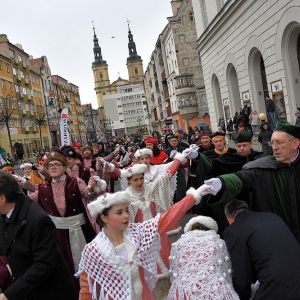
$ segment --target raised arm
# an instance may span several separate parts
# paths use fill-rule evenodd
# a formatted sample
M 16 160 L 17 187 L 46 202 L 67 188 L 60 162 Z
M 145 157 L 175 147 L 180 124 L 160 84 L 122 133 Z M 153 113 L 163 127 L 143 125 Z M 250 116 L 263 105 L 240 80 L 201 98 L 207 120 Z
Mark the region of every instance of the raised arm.
M 183 199 L 172 206 L 164 213 L 161 216 L 158 225 L 158 232 L 161 233 L 167 232 L 172 229 L 183 216 L 193 205 L 198 204 L 200 203 L 202 196 L 206 195 L 207 193 L 207 187 L 206 185 L 202 185 L 201 187 L 196 190 L 193 188 L 191 188 L 187 191 L 187 195 Z

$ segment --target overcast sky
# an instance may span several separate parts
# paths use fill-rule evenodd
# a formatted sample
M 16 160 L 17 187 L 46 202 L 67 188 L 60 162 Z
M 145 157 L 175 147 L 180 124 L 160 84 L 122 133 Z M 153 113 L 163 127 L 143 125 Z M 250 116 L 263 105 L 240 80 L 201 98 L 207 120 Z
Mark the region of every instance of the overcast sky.
M 110 79 L 111 83 L 118 78 L 118 71 L 122 78 L 128 79 L 126 60 L 128 56 L 128 36 L 127 17 L 130 21 L 130 26 L 137 49 L 138 54 L 142 57 L 145 69 L 158 37 L 167 23 L 167 17 L 172 15 L 170 0 L 153 0 L 149 1 L 141 0 L 97 0 L 29 0 L 25 1 L 19 0 L 14 1 L 2 0 L 1 5 L 0 33 L 7 35 L 10 42 L 14 44 L 19 43 L 23 46 L 24 51 L 36 58 L 45 55 L 48 59 L 52 75 L 59 75 L 80 88 L 81 104 L 92 103 L 94 108 L 98 108 L 94 86 L 94 80 L 91 67 L 93 60 L 93 38 L 92 21 L 94 21 L 96 31 L 102 51 L 103 59 L 107 61 Z

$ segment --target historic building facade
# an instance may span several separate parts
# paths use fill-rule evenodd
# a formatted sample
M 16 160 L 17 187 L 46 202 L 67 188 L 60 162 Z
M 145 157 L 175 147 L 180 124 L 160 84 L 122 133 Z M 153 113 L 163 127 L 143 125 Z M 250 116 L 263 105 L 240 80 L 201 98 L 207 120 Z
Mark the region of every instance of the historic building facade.
M 299 65 L 300 49 L 300 24 L 299 20 L 300 6 L 300 0 L 274 0 L 270 1 L 250 0 L 245 1 L 229 0 L 192 0 L 195 16 L 197 35 L 197 49 L 201 58 L 208 102 L 212 125 L 216 128 L 219 116 L 224 116 L 227 120 L 231 117 L 245 105 L 249 106 L 260 113 L 266 111 L 265 104 L 265 93 L 269 95 L 275 102 L 275 115 L 277 120 L 282 119 L 291 122 L 295 122 L 295 109 L 300 103 L 299 99 L 300 87 Z
M 98 103 L 98 107 L 103 107 L 103 95 L 113 94 L 117 92 L 117 87 L 123 84 L 128 84 L 132 83 L 137 84 L 142 84 L 143 80 L 144 71 L 143 70 L 143 65 L 141 57 L 137 54 L 136 45 L 133 38 L 129 25 L 128 26 L 128 44 L 129 56 L 127 59 L 127 64 L 128 74 L 129 80 L 120 78 L 120 77 L 112 83 L 110 83 L 108 68 L 107 62 L 103 59 L 100 45 L 97 36 L 95 32 L 95 28 L 93 28 L 94 32 L 94 40 L 93 38 L 94 46 L 93 50 L 94 54 L 94 61 L 92 64 L 92 68 L 94 77 L 95 89 Z
M 202 66 L 196 49 L 197 43 L 197 36 L 193 9 L 191 0 L 171 1 L 173 16 L 168 18 L 169 22 L 162 32 L 157 41 L 145 74 L 144 86 L 147 100 L 152 112 L 153 122 L 153 128 L 160 131 L 164 126 L 181 127 L 186 131 L 189 126 L 197 126 L 199 122 L 210 125 L 209 114 L 206 98 Z

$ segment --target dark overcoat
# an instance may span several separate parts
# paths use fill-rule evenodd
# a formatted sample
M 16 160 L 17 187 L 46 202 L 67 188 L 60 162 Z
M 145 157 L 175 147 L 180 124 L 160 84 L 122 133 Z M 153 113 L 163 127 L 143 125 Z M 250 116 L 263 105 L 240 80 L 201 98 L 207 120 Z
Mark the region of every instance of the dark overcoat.
M 6 256 L 11 269 L 14 282 L 4 293 L 9 300 L 49 300 L 74 300 L 78 299 L 78 295 L 75 286 L 72 275 L 57 245 L 56 230 L 55 225 L 45 211 L 36 203 L 32 201 L 25 195 L 20 195 L 16 200 L 15 206 L 11 216 L 8 221 L 2 216 L 0 222 L 0 254 Z
M 233 272 L 233 285 L 241 300 L 249 300 L 251 293 L 251 283 L 258 281 L 260 282 L 259 288 L 255 295 L 254 300 L 295 300 L 300 299 L 300 246 L 291 232 L 282 219 L 273 213 L 261 212 L 242 211 L 238 213 L 233 224 L 228 227 L 224 232 L 225 241 L 231 257 Z

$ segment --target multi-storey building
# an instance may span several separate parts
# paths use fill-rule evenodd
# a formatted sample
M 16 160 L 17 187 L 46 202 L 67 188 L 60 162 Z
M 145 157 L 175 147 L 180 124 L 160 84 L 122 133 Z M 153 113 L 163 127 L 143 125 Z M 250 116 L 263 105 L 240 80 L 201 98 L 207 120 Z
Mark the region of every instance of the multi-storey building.
M 171 1 L 173 16 L 168 18 L 169 22 L 160 35 L 157 42 L 146 71 L 144 83 L 146 96 L 154 119 L 153 128 L 160 131 L 164 126 L 172 124 L 173 128 L 178 127 L 183 127 L 186 131 L 189 126 L 196 126 L 200 122 L 210 125 L 209 113 L 206 98 L 201 62 L 196 47 L 197 43 L 193 9 L 191 0 L 184 0 L 180 1 Z
M 83 144 L 87 143 L 86 142 L 85 128 L 83 120 L 81 105 L 79 90 L 78 86 L 68 82 L 67 80 L 62 77 L 58 75 L 52 75 L 52 86 L 53 90 L 50 90 L 49 93 L 51 104 L 55 106 L 57 110 L 59 119 L 60 115 L 63 108 L 67 107 L 69 112 L 68 123 L 68 127 L 70 135 L 70 142 L 78 142 Z
M 109 116 L 112 128 L 112 135 L 121 135 L 134 133 L 138 133 L 144 130 L 150 130 L 151 122 L 151 116 L 148 112 L 147 104 L 145 99 L 144 94 L 143 86 L 139 84 L 130 84 L 117 87 L 117 91 L 115 94 L 103 95 L 104 107 L 107 116 Z
M 219 116 L 224 116 L 227 120 L 235 114 L 242 106 L 247 105 L 261 113 L 266 111 L 265 96 L 266 92 L 274 100 L 276 120 L 283 119 L 291 122 L 295 121 L 295 110 L 299 101 L 300 87 L 299 83 L 300 57 L 300 24 L 299 20 L 300 6 L 300 0 L 279 0 L 269 1 L 249 0 L 245 1 L 231 0 L 192 0 L 194 10 L 197 33 L 197 48 L 201 58 L 208 102 L 212 125 L 216 128 Z
M 41 77 L 38 71 L 31 70 L 29 63 L 29 56 L 24 50 L 20 44 L 15 45 L 10 43 L 6 35 L 2 34 L 0 37 L 0 54 L 5 58 L 10 60 L 10 66 L 7 67 L 10 71 L 13 77 L 13 81 L 11 81 L 11 76 L 8 83 L 8 88 L 12 97 L 12 101 L 9 105 L 13 109 L 10 121 L 9 123 L 12 145 L 16 142 L 22 143 L 25 151 L 24 158 L 26 159 L 33 156 L 33 152 L 37 151 L 42 147 L 49 146 L 50 137 L 49 130 L 43 126 L 38 126 L 36 120 L 39 112 L 45 110 L 43 99 L 41 83 Z M 7 138 L 7 134 L 2 129 L 1 134 L 1 146 L 9 149 L 10 146 Z

